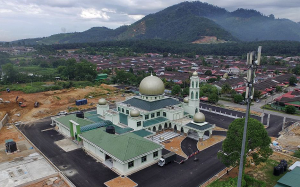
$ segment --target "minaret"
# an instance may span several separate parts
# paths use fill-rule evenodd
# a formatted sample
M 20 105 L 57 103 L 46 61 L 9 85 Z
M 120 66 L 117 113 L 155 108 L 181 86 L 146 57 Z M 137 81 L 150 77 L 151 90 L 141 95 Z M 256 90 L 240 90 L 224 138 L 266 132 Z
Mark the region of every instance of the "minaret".
M 199 79 L 198 74 L 195 70 L 192 75 L 190 79 L 189 97 L 189 106 L 193 108 L 194 108 L 195 113 L 198 112 L 199 112 L 199 104 L 200 98 L 199 100 L 200 95 L 199 84 Z

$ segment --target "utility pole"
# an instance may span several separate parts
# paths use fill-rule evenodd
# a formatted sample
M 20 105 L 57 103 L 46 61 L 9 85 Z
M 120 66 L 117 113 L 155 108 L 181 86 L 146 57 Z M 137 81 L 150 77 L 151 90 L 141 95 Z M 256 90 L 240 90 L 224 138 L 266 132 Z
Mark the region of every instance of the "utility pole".
M 247 65 L 249 65 L 249 68 L 247 72 L 247 81 L 246 94 L 245 96 L 247 103 L 246 113 L 245 120 L 243 135 L 241 152 L 240 159 L 239 171 L 237 187 L 241 187 L 242 183 L 243 173 L 244 161 L 244 157 L 246 145 L 247 133 L 247 128 L 249 116 L 250 111 L 251 99 L 253 99 L 254 89 L 254 84 L 253 86 L 255 76 L 255 72 L 260 64 L 261 52 L 261 46 L 259 46 L 257 56 L 257 61 L 254 61 L 254 52 L 248 53 L 247 56 Z

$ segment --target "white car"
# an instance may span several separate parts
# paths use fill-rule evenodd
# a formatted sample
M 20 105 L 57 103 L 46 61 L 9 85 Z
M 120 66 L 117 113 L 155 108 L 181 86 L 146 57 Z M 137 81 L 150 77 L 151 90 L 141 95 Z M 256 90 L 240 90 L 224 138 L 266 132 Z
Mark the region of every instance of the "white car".
M 57 114 L 58 116 L 62 115 L 66 115 L 69 114 L 65 111 L 61 111 Z

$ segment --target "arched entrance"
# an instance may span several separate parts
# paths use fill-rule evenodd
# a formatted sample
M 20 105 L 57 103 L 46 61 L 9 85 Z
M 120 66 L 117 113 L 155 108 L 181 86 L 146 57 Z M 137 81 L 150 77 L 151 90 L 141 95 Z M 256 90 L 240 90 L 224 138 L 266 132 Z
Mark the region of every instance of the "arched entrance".
M 160 124 L 159 126 L 159 131 L 163 130 L 162 129 L 162 126 Z
M 182 126 L 181 129 L 181 134 L 184 134 L 184 130 Z
M 153 132 L 156 132 L 156 127 L 154 126 L 153 128 Z
M 167 129 L 168 127 L 166 122 L 164 125 L 164 129 Z
M 177 132 L 177 127 L 178 126 L 174 125 L 174 132 Z
M 171 130 L 172 126 L 171 123 L 169 123 L 169 127 Z
M 194 139 L 198 141 L 199 140 L 199 136 L 197 132 L 198 131 L 193 130 L 189 129 L 191 130 L 188 130 L 187 136 L 190 138 Z

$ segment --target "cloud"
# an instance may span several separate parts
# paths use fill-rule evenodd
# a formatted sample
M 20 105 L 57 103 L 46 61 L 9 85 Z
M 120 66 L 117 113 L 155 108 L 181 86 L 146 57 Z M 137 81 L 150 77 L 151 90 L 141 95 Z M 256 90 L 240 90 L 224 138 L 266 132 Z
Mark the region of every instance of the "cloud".
M 142 19 L 145 15 L 128 15 L 128 17 L 133 19 L 137 21 L 138 20 Z
M 109 20 L 110 17 L 106 14 L 107 13 L 100 10 L 97 10 L 93 8 L 89 9 L 83 9 L 80 15 L 82 18 L 89 19 L 93 19 L 98 18 L 106 20 Z

